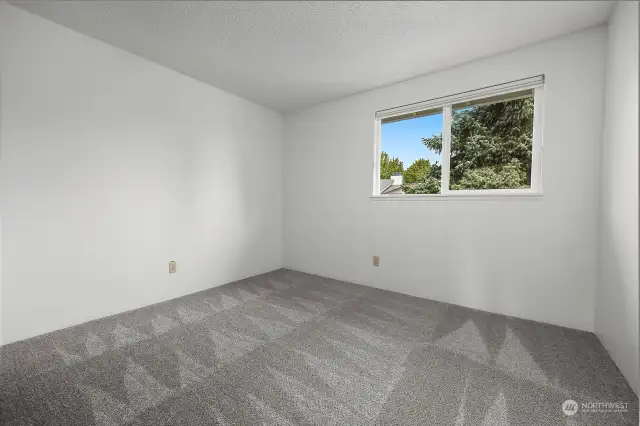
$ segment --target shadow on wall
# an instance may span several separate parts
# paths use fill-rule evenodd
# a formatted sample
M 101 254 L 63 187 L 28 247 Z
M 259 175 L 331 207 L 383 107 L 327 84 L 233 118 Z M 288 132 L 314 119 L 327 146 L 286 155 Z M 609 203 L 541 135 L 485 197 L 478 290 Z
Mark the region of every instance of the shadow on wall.
M 640 376 L 640 350 L 639 346 L 640 320 L 640 311 L 638 307 L 639 290 L 637 285 L 632 282 L 638 278 L 626 269 L 625 259 L 626 253 L 612 241 L 617 231 L 610 226 L 612 222 L 601 220 L 601 259 L 599 275 L 600 284 L 596 288 L 596 333 L 606 348 L 617 348 L 623 342 L 623 349 L 616 351 L 616 362 L 628 364 L 622 367 L 629 377 L 629 381 L 637 380 Z M 616 337 L 616 342 L 608 341 L 612 336 Z M 615 329 L 606 329 L 604 327 L 614 325 Z
M 214 139 L 204 134 L 201 143 L 190 143 L 191 153 L 189 163 L 188 187 L 192 189 L 188 198 L 190 222 L 187 228 L 195 243 L 184 248 L 197 271 L 196 276 L 205 277 L 206 282 L 230 281 L 263 272 L 280 266 L 280 244 L 278 240 L 279 230 L 274 227 L 280 212 L 281 187 L 278 174 L 272 173 L 279 164 L 270 164 L 267 158 L 275 162 L 275 149 L 269 150 L 267 144 L 256 146 L 238 141 L 254 141 L 259 129 L 252 129 L 251 123 L 231 129 L 227 126 L 218 126 L 218 136 Z M 216 112 L 212 125 L 238 119 L 236 112 L 230 109 L 221 114 Z M 255 265 L 250 269 L 246 269 L 250 265 Z

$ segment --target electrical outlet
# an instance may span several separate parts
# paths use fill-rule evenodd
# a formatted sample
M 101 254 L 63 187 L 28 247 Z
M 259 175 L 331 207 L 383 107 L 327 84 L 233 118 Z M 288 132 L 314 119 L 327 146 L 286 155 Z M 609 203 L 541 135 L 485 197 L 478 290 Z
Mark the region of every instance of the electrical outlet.
M 373 266 L 379 266 L 379 256 L 373 256 Z
M 169 261 L 169 274 L 176 273 L 176 261 Z

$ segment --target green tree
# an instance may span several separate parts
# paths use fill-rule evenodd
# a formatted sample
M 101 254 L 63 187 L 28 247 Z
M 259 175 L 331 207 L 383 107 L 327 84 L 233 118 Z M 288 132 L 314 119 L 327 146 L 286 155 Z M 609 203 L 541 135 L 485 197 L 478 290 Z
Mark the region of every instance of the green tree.
M 476 189 L 480 188 L 485 189 L 517 188 L 522 187 L 527 178 L 524 170 L 515 162 L 502 166 L 484 167 L 467 171 L 459 182 L 451 185 L 451 189 L 457 190 L 460 189 Z
M 424 181 L 430 170 L 431 166 L 430 161 L 427 159 L 420 158 L 415 161 L 404 171 L 403 176 L 403 182 L 407 184 L 419 182 L 424 182 Z
M 431 176 L 427 176 L 423 182 L 405 185 L 403 185 L 402 189 L 405 194 L 436 194 L 440 193 L 440 189 L 441 183 L 440 178 L 435 178 Z
M 428 170 L 421 180 L 414 183 L 405 183 L 402 187 L 404 193 L 409 194 L 436 194 L 440 193 L 441 177 L 441 165 L 436 161 L 432 166 L 430 163 Z
M 518 188 L 530 186 L 533 118 L 533 98 L 523 98 L 514 100 L 472 107 L 454 112 L 452 122 L 452 140 L 450 164 L 450 189 L 477 189 Z M 422 139 L 422 141 L 430 149 L 441 154 L 442 148 L 442 134 Z
M 389 156 L 386 152 L 382 151 L 381 155 L 380 166 L 380 179 L 389 179 L 392 175 L 397 173 L 402 175 L 403 169 L 403 162 L 396 158 L 389 158 Z

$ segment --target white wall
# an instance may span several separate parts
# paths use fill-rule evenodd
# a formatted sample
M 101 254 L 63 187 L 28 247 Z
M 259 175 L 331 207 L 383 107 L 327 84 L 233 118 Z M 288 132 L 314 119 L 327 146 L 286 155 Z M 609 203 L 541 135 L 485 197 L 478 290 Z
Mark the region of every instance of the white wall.
M 0 2 L 0 51 L 3 194 L 2 310 L 4 344 L 99 317 L 143 306 L 281 267 L 281 157 L 282 117 L 278 114 Z M 168 276 L 168 260 L 177 260 L 178 274 Z
M 596 293 L 595 331 L 636 393 L 640 393 L 639 312 L 638 188 L 638 75 L 638 2 L 619 2 L 610 19 L 605 86 L 606 92 L 602 156 L 602 171 L 600 205 L 600 235 L 599 280 Z
M 442 301 L 587 330 L 593 330 L 597 255 L 597 194 L 602 115 L 606 28 L 600 27 L 322 105 L 285 117 L 284 172 L 284 260 L 287 267 Z M 452 199 L 439 198 L 428 201 L 379 201 L 370 200 L 374 136 L 374 112 L 383 109 L 540 74 L 546 75 L 543 169 L 544 197 Z M 372 267 L 373 254 L 380 255 L 380 267 Z

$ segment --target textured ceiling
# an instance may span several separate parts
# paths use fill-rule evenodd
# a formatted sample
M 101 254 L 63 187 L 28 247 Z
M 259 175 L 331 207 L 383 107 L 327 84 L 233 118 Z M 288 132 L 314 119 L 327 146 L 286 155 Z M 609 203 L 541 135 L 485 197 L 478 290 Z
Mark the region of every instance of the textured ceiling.
M 260 104 L 286 112 L 418 76 L 426 73 L 606 22 L 613 5 L 609 2 L 233 2 L 162 2 L 144 1 L 92 2 L 41 2 L 12 3 L 21 8 Z

